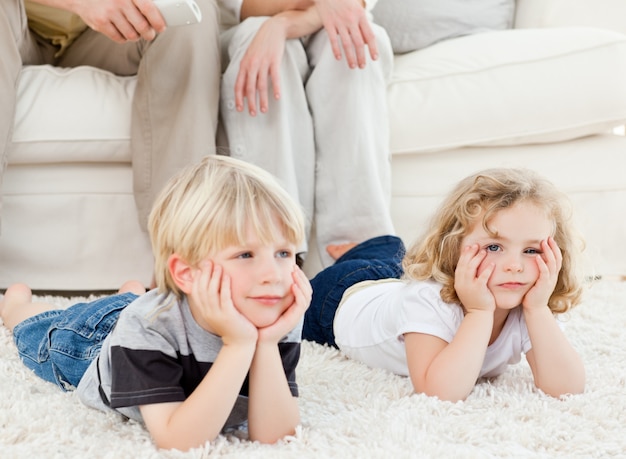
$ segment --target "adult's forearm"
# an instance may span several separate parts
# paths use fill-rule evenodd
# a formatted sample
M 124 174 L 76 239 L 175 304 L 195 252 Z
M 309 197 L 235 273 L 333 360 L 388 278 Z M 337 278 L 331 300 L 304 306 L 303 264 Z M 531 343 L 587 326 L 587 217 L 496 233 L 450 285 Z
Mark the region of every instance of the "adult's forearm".
M 306 9 L 314 5 L 313 0 L 244 0 L 241 8 L 240 19 L 242 21 L 248 17 L 263 16 L 273 16 L 281 12 Z

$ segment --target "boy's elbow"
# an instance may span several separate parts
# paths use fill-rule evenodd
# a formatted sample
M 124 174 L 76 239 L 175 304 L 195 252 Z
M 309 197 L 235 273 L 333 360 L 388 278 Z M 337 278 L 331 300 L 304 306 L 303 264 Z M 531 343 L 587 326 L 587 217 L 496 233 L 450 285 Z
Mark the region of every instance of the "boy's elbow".
M 257 441 L 263 444 L 273 444 L 285 438 L 285 437 L 295 435 L 295 427 L 283 433 L 265 432 L 250 432 L 250 441 Z
M 439 391 L 432 392 L 421 392 L 430 397 L 435 397 L 440 400 L 454 403 L 465 400 L 469 394 L 465 394 L 447 393 Z
M 186 452 L 192 449 L 204 446 L 206 443 L 214 441 L 219 436 L 221 429 L 216 431 L 212 429 L 202 432 L 188 430 L 184 432 L 176 432 L 169 430 L 162 430 L 155 433 L 154 429 L 150 433 L 153 443 L 157 448 L 165 450 L 177 450 L 182 452 Z
M 203 446 L 208 442 L 214 441 L 217 437 L 217 435 L 212 438 L 207 438 L 206 441 L 194 442 L 185 441 L 180 439 L 153 439 L 155 446 L 160 449 L 167 450 L 177 450 L 183 452 L 187 452 L 195 448 L 198 448 Z

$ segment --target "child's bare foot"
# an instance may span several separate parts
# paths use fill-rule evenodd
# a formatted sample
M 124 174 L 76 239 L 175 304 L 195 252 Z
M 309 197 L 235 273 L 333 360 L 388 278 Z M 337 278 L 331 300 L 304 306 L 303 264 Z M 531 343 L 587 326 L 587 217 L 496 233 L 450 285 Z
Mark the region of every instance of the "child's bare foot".
M 119 288 L 118 293 L 124 293 L 131 292 L 137 295 L 143 295 L 146 291 L 145 287 L 143 286 L 141 282 L 134 280 L 130 280 L 132 281 L 127 281 Z
M 32 291 L 27 285 L 19 283 L 10 286 L 6 291 L 3 298 L 0 302 L 0 316 L 2 319 L 5 327 L 12 331 L 15 325 L 37 313 L 42 312 L 51 308 L 48 304 L 40 303 L 36 304 L 32 302 Z
M 19 304 L 28 303 L 32 301 L 32 292 L 30 288 L 25 284 L 18 283 L 12 285 L 6 290 L 3 298 L 0 302 L 0 314 L 1 314 L 6 304 Z
M 2 316 L 4 309 L 6 304 L 11 304 L 29 302 L 32 300 L 32 291 L 27 285 L 23 284 L 12 284 L 5 292 L 3 298 L 0 299 L 0 316 Z
M 327 246 L 326 249 L 329 255 L 335 260 L 339 259 L 343 255 L 358 244 L 354 242 L 339 244 L 332 244 Z

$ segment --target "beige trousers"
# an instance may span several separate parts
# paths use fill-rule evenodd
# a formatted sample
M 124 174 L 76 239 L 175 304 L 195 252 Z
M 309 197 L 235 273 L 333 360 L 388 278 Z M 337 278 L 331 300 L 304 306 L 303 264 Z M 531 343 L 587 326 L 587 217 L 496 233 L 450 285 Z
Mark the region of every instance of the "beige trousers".
M 134 190 L 140 224 L 145 229 L 152 202 L 170 176 L 185 165 L 197 162 L 201 157 L 215 153 L 215 136 L 218 112 L 220 72 L 219 39 L 219 12 L 215 0 L 196 0 L 202 11 L 203 20 L 200 24 L 167 29 L 151 42 L 142 41 L 119 44 L 88 28 L 60 57 L 54 58 L 55 48 L 40 39 L 28 29 L 23 0 L 1 0 L 0 5 L 0 174 L 8 162 L 6 156 L 11 140 L 16 100 L 16 90 L 19 74 L 23 65 L 49 64 L 61 67 L 88 65 L 107 70 L 119 75 L 137 75 L 138 79 L 132 107 L 131 147 L 134 176 Z

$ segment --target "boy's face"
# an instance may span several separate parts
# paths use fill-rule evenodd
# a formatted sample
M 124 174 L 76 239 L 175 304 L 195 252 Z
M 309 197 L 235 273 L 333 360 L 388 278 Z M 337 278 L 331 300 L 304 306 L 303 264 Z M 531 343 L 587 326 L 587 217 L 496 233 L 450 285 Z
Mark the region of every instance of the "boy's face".
M 486 256 L 477 269 L 477 276 L 490 264 L 494 264 L 495 268 L 487 283 L 488 287 L 495 298 L 497 307 L 503 309 L 510 309 L 520 305 L 524 297 L 536 282 L 539 276 L 539 271 L 535 258 L 543 253 L 539 243 L 546 240 L 552 234 L 553 228 L 552 222 L 539 207 L 531 203 L 522 202 L 500 211 L 489 221 L 488 227 L 495 233 L 495 237 L 488 234 L 482 226 L 481 221 L 477 221 L 471 231 L 463 238 L 462 247 L 477 243 L 481 250 L 486 252 Z
M 216 253 L 211 259 L 216 264 L 221 266 L 231 279 L 231 293 L 233 303 L 240 313 L 246 317 L 255 327 L 260 328 L 273 324 L 294 301 L 294 297 L 291 288 L 294 281 L 292 275 L 295 265 L 296 246 L 281 237 L 268 245 L 262 243 L 252 229 L 248 228 L 245 244 L 238 246 L 230 246 Z

